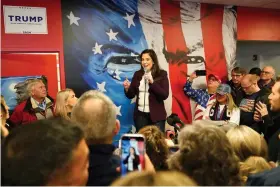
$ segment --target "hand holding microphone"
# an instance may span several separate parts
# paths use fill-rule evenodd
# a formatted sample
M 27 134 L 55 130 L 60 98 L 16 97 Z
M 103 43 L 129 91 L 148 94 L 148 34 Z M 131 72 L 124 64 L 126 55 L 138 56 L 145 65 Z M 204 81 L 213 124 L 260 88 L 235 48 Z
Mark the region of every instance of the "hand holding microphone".
M 153 78 L 150 72 L 151 71 L 146 68 L 144 68 L 144 72 L 145 72 L 144 76 L 145 82 L 147 82 L 151 84 L 154 82 Z

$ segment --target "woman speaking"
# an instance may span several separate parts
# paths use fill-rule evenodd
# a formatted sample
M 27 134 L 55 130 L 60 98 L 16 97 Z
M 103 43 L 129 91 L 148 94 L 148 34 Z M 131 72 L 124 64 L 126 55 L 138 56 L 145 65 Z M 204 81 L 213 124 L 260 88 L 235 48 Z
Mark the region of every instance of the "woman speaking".
M 166 111 L 164 105 L 164 100 L 168 98 L 169 92 L 169 82 L 167 72 L 161 69 L 160 69 L 158 60 L 155 52 L 151 49 L 147 49 L 142 52 L 140 56 L 141 60 L 141 69 L 135 72 L 132 79 L 131 84 L 127 79 L 123 83 L 126 97 L 130 99 L 137 97 L 136 102 L 136 106 L 134 112 L 134 121 L 137 133 L 142 127 L 149 125 L 156 125 L 164 133 L 165 127 Z

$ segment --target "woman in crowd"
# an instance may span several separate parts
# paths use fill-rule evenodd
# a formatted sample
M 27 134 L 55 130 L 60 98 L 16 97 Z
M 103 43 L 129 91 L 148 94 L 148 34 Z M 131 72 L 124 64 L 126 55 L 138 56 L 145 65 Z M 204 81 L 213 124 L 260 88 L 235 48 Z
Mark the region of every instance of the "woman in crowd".
M 219 126 L 223 126 L 223 128 L 227 128 L 228 129 L 237 125 L 239 125 L 240 117 L 240 111 L 238 107 L 235 104 L 232 97 L 231 92 L 231 88 L 229 85 L 225 84 L 220 84 L 218 88 L 217 89 L 215 97 L 216 97 L 216 101 L 211 104 L 208 104 L 207 108 L 204 114 L 203 119 L 206 119 L 211 120 L 216 122 L 212 124 L 215 124 Z
M 134 147 L 130 147 L 129 150 L 129 154 L 123 162 L 125 164 L 127 164 L 127 171 L 129 172 L 133 171 L 137 171 L 138 169 L 138 167 L 140 163 L 139 155 L 137 155 L 137 154 Z
M 9 117 L 9 108 L 6 103 L 3 95 L 1 95 L 1 138 L 2 138 L 6 137 L 9 133 L 8 126 L 6 123 L 6 121 Z
M 55 114 L 56 116 L 60 116 L 68 120 L 70 120 L 72 109 L 76 103 L 77 101 L 77 96 L 76 98 L 74 91 L 71 89 L 67 88 L 63 90 L 62 90 L 57 93 L 56 99 L 55 110 Z
M 250 127 L 241 125 L 242 126 L 238 126 L 231 129 L 227 132 L 227 136 L 236 154 L 239 158 L 241 162 L 240 163 L 240 171 L 243 181 L 246 182 L 249 175 L 271 169 L 271 167 L 267 161 L 268 155 L 268 148 L 265 139 L 258 133 L 252 129 Z
M 137 133 L 141 128 L 145 126 L 155 124 L 164 133 L 165 127 L 166 111 L 164 105 L 164 100 L 168 98 L 169 92 L 169 83 L 168 79 L 167 72 L 161 69 L 160 69 L 158 60 L 155 52 L 151 49 L 147 49 L 142 52 L 140 56 L 141 60 L 141 69 L 135 72 L 132 79 L 131 84 L 127 79 L 123 83 L 126 97 L 130 99 L 137 97 L 136 103 L 136 107 L 134 113 L 134 120 Z
M 267 160 L 268 154 L 268 149 L 267 144 L 264 138 L 258 133 L 248 126 L 241 125 L 233 128 L 229 130 L 226 134 L 237 156 L 239 157 L 240 161 L 244 161 L 250 157 L 251 156 L 257 156 L 262 157 Z
M 250 175 L 263 172 L 263 171 L 270 170 L 271 168 L 270 164 L 262 157 L 256 156 L 251 156 L 243 162 L 240 163 L 240 172 L 243 182 L 246 183 L 249 175 Z
M 239 160 L 234 153 L 234 151 L 223 130 L 215 126 L 211 125 L 205 125 L 201 124 L 201 121 L 196 121 L 191 125 L 184 127 L 179 134 L 179 151 L 173 154 L 168 161 L 169 168 L 180 171 L 186 174 L 191 177 L 201 186 L 207 185 L 208 186 L 217 186 L 221 185 L 225 186 L 228 185 L 233 186 L 242 184 L 240 175 L 239 174 Z
M 166 170 L 168 169 L 166 161 L 168 157 L 169 153 L 169 150 L 163 133 L 155 126 L 147 126 L 141 129 L 140 128 L 139 134 L 145 135 L 144 136 L 146 140 L 146 152 L 154 166 L 156 170 Z
M 158 173 L 145 171 L 143 172 L 133 172 L 128 174 L 127 176 L 120 178 L 114 182 L 113 182 L 111 186 L 197 186 L 197 185 L 191 178 L 187 176 L 182 173 L 174 171 L 156 172 Z

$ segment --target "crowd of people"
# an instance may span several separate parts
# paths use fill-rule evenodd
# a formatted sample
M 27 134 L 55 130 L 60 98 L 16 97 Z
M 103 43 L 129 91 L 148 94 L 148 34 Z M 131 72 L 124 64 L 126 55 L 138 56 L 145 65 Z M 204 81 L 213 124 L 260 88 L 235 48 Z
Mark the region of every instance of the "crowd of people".
M 124 93 L 128 98 L 137 97 L 134 114 L 134 120 L 137 133 L 145 137 L 144 171 L 133 171 L 136 166 L 131 162 L 130 172 L 125 176 L 121 176 L 121 162 L 129 164 L 130 157 L 139 159 L 134 148 L 130 147 L 128 157 L 123 160 L 119 149 L 113 145 L 113 137 L 119 133 L 121 124 L 117 118 L 115 106 L 111 99 L 100 91 L 90 90 L 82 94 L 80 98 L 76 98 L 74 90 L 68 88 L 57 93 L 55 101 L 48 94 L 46 86 L 41 79 L 28 80 L 27 90 L 29 97 L 19 103 L 10 116 L 8 107 L 2 95 L 1 100 L 1 184 L 9 186 L 18 185 L 23 186 L 40 185 L 109 186 L 136 186 L 140 185 L 153 186 L 157 185 L 164 186 L 208 186 L 229 185 L 233 186 L 248 185 L 280 185 L 280 80 L 274 80 L 275 70 L 270 66 L 266 66 L 262 69 L 254 68 L 248 72 L 242 68 L 236 66 L 231 72 L 231 80 L 227 82 L 222 82 L 218 75 L 211 74 L 207 75 L 207 89 L 196 89 L 191 85 L 197 78 L 196 72 L 192 73 L 187 80 L 182 91 L 197 103 L 196 108 L 202 111 L 203 115 L 194 117 L 193 123 L 182 128 L 178 136 L 178 145 L 171 144 L 165 132 L 165 125 L 167 114 L 165 110 L 164 101 L 169 97 L 169 83 L 167 72 L 161 69 L 155 52 L 150 48 L 141 53 L 141 69 L 135 73 L 131 81 L 127 80 L 123 81 Z M 176 151 L 172 151 L 175 145 Z

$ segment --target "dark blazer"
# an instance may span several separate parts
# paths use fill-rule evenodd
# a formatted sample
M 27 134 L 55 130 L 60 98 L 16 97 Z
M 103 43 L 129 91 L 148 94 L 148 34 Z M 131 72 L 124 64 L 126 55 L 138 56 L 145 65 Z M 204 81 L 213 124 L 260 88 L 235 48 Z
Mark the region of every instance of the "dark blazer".
M 169 94 L 169 83 L 167 75 L 167 71 L 161 70 L 159 76 L 155 77 L 153 77 L 154 81 L 153 84 L 149 84 L 149 103 L 150 115 L 151 119 L 153 122 L 157 122 L 162 120 L 166 120 L 166 111 L 164 105 L 164 100 L 168 98 Z M 134 120 L 138 114 L 138 106 L 139 88 L 140 82 L 142 79 L 143 74 L 144 76 L 144 70 L 140 70 L 135 72 L 130 86 L 127 92 L 125 90 L 125 94 L 127 98 L 131 99 L 137 96 L 136 105 L 134 112 Z

